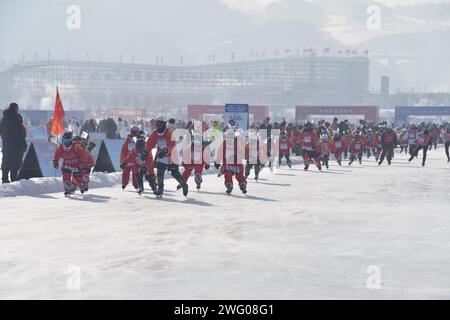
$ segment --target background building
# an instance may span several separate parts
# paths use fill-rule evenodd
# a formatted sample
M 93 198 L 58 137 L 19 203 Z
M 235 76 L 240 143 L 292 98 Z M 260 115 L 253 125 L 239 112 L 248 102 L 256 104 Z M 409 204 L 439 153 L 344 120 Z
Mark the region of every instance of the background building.
M 185 114 L 187 104 L 220 104 L 236 102 L 284 107 L 292 107 L 299 104 L 352 104 L 365 105 L 368 96 L 369 80 L 369 59 L 365 57 L 320 57 L 313 55 L 309 56 L 192 66 L 175 66 L 69 61 L 41 61 L 18 64 L 0 73 L 0 95 L 1 103 L 5 104 L 11 101 L 18 101 L 21 105 L 47 108 L 52 106 L 56 88 L 58 84 L 66 109 L 84 109 L 91 112 L 116 108 L 144 108 L 150 112 L 171 112 L 177 114 Z

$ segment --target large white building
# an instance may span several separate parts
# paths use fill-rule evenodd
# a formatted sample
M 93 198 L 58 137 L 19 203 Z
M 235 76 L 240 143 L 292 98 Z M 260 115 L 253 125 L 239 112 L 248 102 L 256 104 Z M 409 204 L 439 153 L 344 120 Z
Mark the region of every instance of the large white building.
M 16 65 L 0 73 L 0 97 L 2 105 L 15 100 L 26 106 L 41 106 L 44 97 L 54 97 L 54 89 L 58 85 L 67 108 L 80 109 L 84 108 L 93 110 L 117 107 L 144 108 L 151 110 L 183 108 L 188 104 L 206 103 L 244 102 L 254 104 L 289 106 L 300 104 L 363 104 L 368 94 L 369 86 L 369 59 L 365 57 L 325 57 L 309 56 L 275 59 L 191 66 L 173 66 L 71 61 L 37 61 Z

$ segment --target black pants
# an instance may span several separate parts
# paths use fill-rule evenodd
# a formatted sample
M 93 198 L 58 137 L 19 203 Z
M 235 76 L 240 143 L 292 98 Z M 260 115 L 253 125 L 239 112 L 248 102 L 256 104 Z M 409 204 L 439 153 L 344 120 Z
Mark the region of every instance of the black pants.
M 6 183 L 13 182 L 18 180 L 18 169 L 8 168 L 2 168 L 2 183 Z M 9 174 L 11 179 L 8 178 Z
M 418 153 L 422 148 L 423 150 L 423 158 L 422 165 L 424 166 L 425 164 L 427 152 L 429 148 L 429 145 L 425 146 L 420 146 L 418 145 L 409 159 L 409 161 L 412 161 L 413 158 L 418 155 Z
M 382 151 L 379 162 L 380 165 L 383 162 L 385 157 L 386 157 L 387 160 L 390 165 L 390 163 L 393 157 L 393 146 L 383 146 Z
M 414 152 L 417 146 L 418 145 L 412 144 L 410 144 L 409 147 L 409 153 L 411 156 Z
M 450 141 L 449 141 L 445 143 L 445 152 L 447 156 L 447 159 L 450 160 L 449 151 L 450 145 Z
M 289 152 L 280 152 L 279 157 L 279 164 L 280 166 L 283 158 L 284 157 L 289 165 L 291 162 Z
M 255 179 L 258 179 L 260 171 L 262 166 L 259 160 L 258 159 L 257 164 L 251 164 L 247 163 L 245 167 L 245 176 L 247 179 L 250 174 L 251 169 L 254 168 L 255 174 Z
M 158 162 L 156 166 L 157 170 L 157 183 L 158 193 L 162 194 L 164 190 L 164 175 L 166 170 L 170 172 L 173 178 L 182 186 L 186 185 L 186 183 L 183 179 L 181 174 L 179 170 L 179 166 L 175 164 L 167 164 L 160 162 Z

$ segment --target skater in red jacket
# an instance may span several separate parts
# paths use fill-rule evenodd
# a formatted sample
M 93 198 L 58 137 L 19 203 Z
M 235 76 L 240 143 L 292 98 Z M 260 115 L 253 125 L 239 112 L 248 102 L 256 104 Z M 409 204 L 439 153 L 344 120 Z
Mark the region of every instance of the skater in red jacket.
M 87 192 L 89 188 L 90 176 L 91 171 L 95 164 L 92 152 L 95 147 L 95 143 L 89 141 L 89 134 L 83 131 L 79 137 L 74 137 L 74 143 L 79 145 L 83 150 L 83 156 L 82 154 L 79 170 L 80 175 L 81 173 L 81 179 L 83 183 L 79 185 L 80 192 L 83 193 Z
M 344 147 L 345 149 L 344 143 L 342 137 L 338 131 L 334 136 L 332 141 L 331 144 L 331 150 L 338 164 L 341 165 L 342 163 L 342 154 L 344 151 Z
M 146 149 L 149 155 L 155 147 L 157 148 L 155 162 L 156 162 L 157 178 L 157 190 L 155 193 L 158 197 L 162 197 L 164 190 L 164 175 L 166 171 L 170 172 L 172 176 L 181 186 L 183 191 L 183 195 L 187 197 L 188 191 L 188 184 L 184 181 L 179 169 L 179 164 L 180 160 L 177 155 L 177 151 L 175 141 L 171 139 L 173 131 L 166 126 L 166 122 L 164 116 L 159 116 L 156 120 L 156 129 L 153 130 L 147 141 Z
M 319 155 L 316 150 L 319 143 L 316 133 L 314 132 L 312 123 L 308 122 L 305 126 L 302 133 L 299 135 L 298 144 L 302 146 L 302 153 L 305 165 L 304 170 L 306 171 L 309 169 L 310 159 L 313 159 L 318 169 L 321 170 L 321 165 Z
M 80 172 L 80 165 L 82 165 L 82 159 L 84 154 L 84 150 L 77 144 L 73 143 L 73 136 L 72 132 L 65 132 L 62 138 L 62 142 L 55 151 L 53 163 L 53 167 L 58 170 L 59 164 L 59 160 L 62 159 L 62 166 L 61 166 L 63 178 L 64 191 L 64 195 L 68 196 L 76 192 L 77 186 L 83 183 L 82 179 L 82 175 Z
M 362 141 L 361 140 L 361 136 L 357 133 L 356 133 L 352 141 L 351 146 L 351 151 L 350 162 L 347 164 L 350 165 L 357 159 L 358 159 L 359 164 L 362 164 L 362 156 L 364 152 L 364 145 Z
M 226 130 L 224 142 L 222 144 L 217 150 L 216 161 L 221 163 L 220 172 L 224 174 L 226 192 L 229 196 L 233 189 L 233 175 L 239 184 L 239 187 L 243 194 L 247 194 L 247 182 L 244 173 L 244 167 L 243 163 L 245 159 L 245 142 L 243 138 L 236 130 L 234 122 L 231 122 Z
M 280 132 L 279 143 L 279 164 L 280 166 L 283 158 L 283 157 L 286 159 L 288 167 L 291 168 L 292 164 L 290 159 L 290 155 L 292 148 L 292 143 L 285 131 L 281 131 L 283 132 Z
M 386 157 L 389 166 L 390 165 L 393 157 L 394 151 L 398 143 L 397 136 L 392 127 L 387 127 L 385 131 L 383 133 L 381 137 L 382 152 L 379 160 L 378 165 L 381 165 Z
M 406 155 L 408 152 L 408 133 L 406 129 L 407 128 L 403 128 L 399 138 L 400 144 L 400 153 L 406 152 L 405 153 Z
M 255 181 L 258 181 L 260 172 L 264 166 L 261 160 L 267 159 L 267 150 L 265 144 L 260 140 L 259 133 L 253 132 L 249 134 L 248 144 L 247 142 L 245 152 L 246 163 L 245 168 L 245 177 L 247 180 L 253 167 L 255 173 L 254 177 Z
M 417 156 L 419 151 L 422 149 L 423 151 L 423 156 L 422 165 L 424 168 L 425 164 L 427 155 L 427 151 L 430 146 L 431 142 L 431 137 L 430 133 L 428 129 L 426 129 L 421 133 L 420 133 L 418 137 L 416 149 L 414 151 L 408 161 L 410 162 L 414 159 L 413 158 Z
M 203 141 L 203 137 L 195 137 L 192 132 L 190 132 L 191 138 L 189 145 L 183 149 L 183 163 L 184 171 L 182 176 L 184 181 L 187 182 L 193 170 L 195 175 L 194 178 L 196 185 L 197 190 L 199 190 L 203 181 L 202 176 L 203 169 L 209 169 L 209 164 L 206 164 L 204 160 L 203 154 L 208 143 Z M 177 187 L 177 191 L 183 187 L 180 184 Z
M 140 131 L 139 127 L 136 126 L 132 127 L 130 132 L 125 139 L 121 149 L 120 164 L 122 170 L 122 189 L 125 189 L 129 182 L 130 176 L 132 174 L 132 184 L 135 189 L 138 189 L 137 175 L 138 173 L 138 166 L 135 159 L 132 155 L 135 148 L 135 140 L 138 135 Z
M 317 151 L 323 164 L 328 170 L 329 168 L 329 157 L 331 153 L 332 149 L 332 142 L 329 137 L 327 133 L 326 133 L 321 136 L 319 144 L 317 148 Z

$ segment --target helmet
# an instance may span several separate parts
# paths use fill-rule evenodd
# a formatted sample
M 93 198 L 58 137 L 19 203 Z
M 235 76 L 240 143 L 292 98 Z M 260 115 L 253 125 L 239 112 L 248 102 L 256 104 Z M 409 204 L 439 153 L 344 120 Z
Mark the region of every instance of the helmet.
M 228 129 L 231 130 L 235 130 L 237 127 L 236 121 L 234 119 L 230 119 L 229 123 L 228 124 Z
M 133 126 L 130 131 L 131 135 L 133 136 L 137 136 L 140 130 L 141 129 L 137 126 Z
M 156 127 L 157 131 L 161 133 L 165 130 L 166 126 L 166 117 L 165 119 L 164 115 L 159 115 L 156 119 Z
M 64 133 L 62 137 L 62 142 L 64 145 L 64 146 L 68 147 L 72 145 L 73 137 L 73 133 L 69 131 L 68 131 Z
M 312 123 L 308 121 L 305 125 L 304 128 L 306 130 L 311 130 L 313 129 L 313 125 Z

